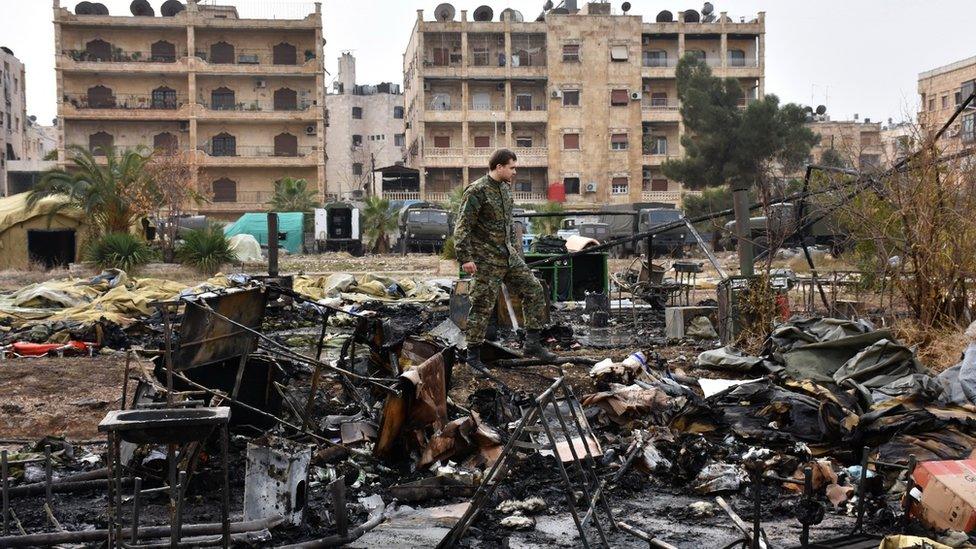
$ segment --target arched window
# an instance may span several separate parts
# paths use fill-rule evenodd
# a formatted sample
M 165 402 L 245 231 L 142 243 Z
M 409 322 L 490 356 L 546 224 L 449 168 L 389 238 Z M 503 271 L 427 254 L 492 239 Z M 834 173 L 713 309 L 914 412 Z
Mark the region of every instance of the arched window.
M 273 65 L 297 65 L 297 60 L 296 49 L 294 45 L 283 42 L 273 46 Z
M 174 89 L 164 86 L 154 89 L 152 93 L 151 108 L 156 109 L 177 109 L 177 97 L 176 92 Z
M 110 134 L 100 130 L 99 132 L 89 135 L 89 149 L 92 154 L 98 156 L 106 156 L 113 147 L 114 145 L 114 137 Z
M 168 132 L 161 132 L 163 133 L 156 134 L 153 139 L 153 145 L 154 149 L 164 151 L 170 153 L 175 152 L 178 148 L 178 139 L 175 134 Z
M 87 89 L 87 100 L 89 108 L 114 108 L 116 105 L 115 98 L 111 89 L 105 86 L 97 85 Z
M 210 52 L 210 63 L 223 63 L 227 64 L 235 62 L 235 51 L 234 46 L 226 42 L 221 41 L 211 45 Z
M 213 136 L 211 142 L 211 156 L 236 156 L 236 137 L 225 132 Z
M 176 48 L 174 44 L 167 41 L 162 40 L 156 42 L 151 45 L 151 60 L 155 62 L 176 62 Z
M 745 51 L 740 49 L 729 49 L 728 52 L 728 60 L 729 66 L 736 67 L 741 67 L 745 66 Z
M 213 202 L 236 202 L 236 182 L 228 178 L 220 178 L 212 182 Z
M 274 91 L 274 110 L 297 110 L 297 95 L 296 91 L 286 88 L 282 88 Z
M 112 44 L 100 39 L 96 39 L 86 43 L 86 53 L 89 60 L 106 61 L 112 61 Z
M 234 110 L 236 103 L 234 90 L 224 87 L 215 88 L 211 93 L 211 108 L 217 110 Z
M 274 137 L 274 156 L 298 156 L 297 141 L 297 136 L 287 133 L 283 133 Z

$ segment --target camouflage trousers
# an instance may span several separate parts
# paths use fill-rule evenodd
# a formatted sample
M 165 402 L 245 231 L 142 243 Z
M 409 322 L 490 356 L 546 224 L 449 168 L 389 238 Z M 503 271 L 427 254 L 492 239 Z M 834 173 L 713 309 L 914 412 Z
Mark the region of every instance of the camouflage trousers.
M 517 265 L 509 267 L 491 265 L 484 262 L 476 262 L 477 267 L 469 296 L 471 305 L 465 333 L 468 344 L 483 344 L 489 322 L 497 303 L 501 284 L 504 283 L 509 292 L 521 297 L 525 329 L 532 330 L 544 328 L 546 303 L 542 285 L 535 277 L 525 263 L 520 261 Z

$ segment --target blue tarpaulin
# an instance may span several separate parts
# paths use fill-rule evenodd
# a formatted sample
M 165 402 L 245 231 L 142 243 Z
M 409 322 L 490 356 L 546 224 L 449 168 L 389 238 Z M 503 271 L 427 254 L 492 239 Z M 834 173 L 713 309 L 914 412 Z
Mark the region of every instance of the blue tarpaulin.
M 303 212 L 278 212 L 278 231 L 285 234 L 285 238 L 279 241 L 279 246 L 294 254 L 301 253 L 303 241 Z M 263 246 L 267 246 L 268 240 L 267 213 L 245 213 L 235 222 L 226 226 L 224 230 L 227 238 L 238 234 L 251 234 Z

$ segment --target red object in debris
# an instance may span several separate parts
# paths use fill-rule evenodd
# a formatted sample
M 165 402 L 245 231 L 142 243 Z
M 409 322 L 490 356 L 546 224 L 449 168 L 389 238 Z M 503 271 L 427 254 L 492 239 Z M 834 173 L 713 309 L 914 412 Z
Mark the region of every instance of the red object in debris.
M 52 351 L 64 348 L 66 350 L 73 350 L 81 352 L 87 352 L 88 347 L 85 343 L 77 341 L 70 341 L 66 344 L 41 344 L 25 342 L 17 342 L 12 345 L 12 350 L 17 354 L 23 356 L 42 356 Z
M 548 201 L 564 203 L 566 199 L 566 195 L 564 183 L 559 181 L 548 184 Z
M 785 294 L 777 294 L 775 297 L 775 301 L 779 316 L 780 320 L 784 321 L 788 320 L 791 316 L 791 314 L 788 296 Z
M 976 529 L 976 460 L 932 461 L 918 463 L 912 475 L 917 488 L 921 490 L 921 496 L 915 498 L 919 501 L 913 504 L 910 513 L 929 526 L 940 530 L 951 529 L 968 533 Z

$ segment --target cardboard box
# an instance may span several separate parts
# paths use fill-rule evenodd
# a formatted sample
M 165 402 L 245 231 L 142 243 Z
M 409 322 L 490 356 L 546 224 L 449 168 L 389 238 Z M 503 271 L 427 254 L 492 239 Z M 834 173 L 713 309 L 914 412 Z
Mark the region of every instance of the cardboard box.
M 931 461 L 919 463 L 916 467 L 913 476 L 917 488 L 922 494 L 912 506 L 911 514 L 929 527 L 940 530 L 949 529 L 970 533 L 976 529 L 976 459 L 951 461 Z

